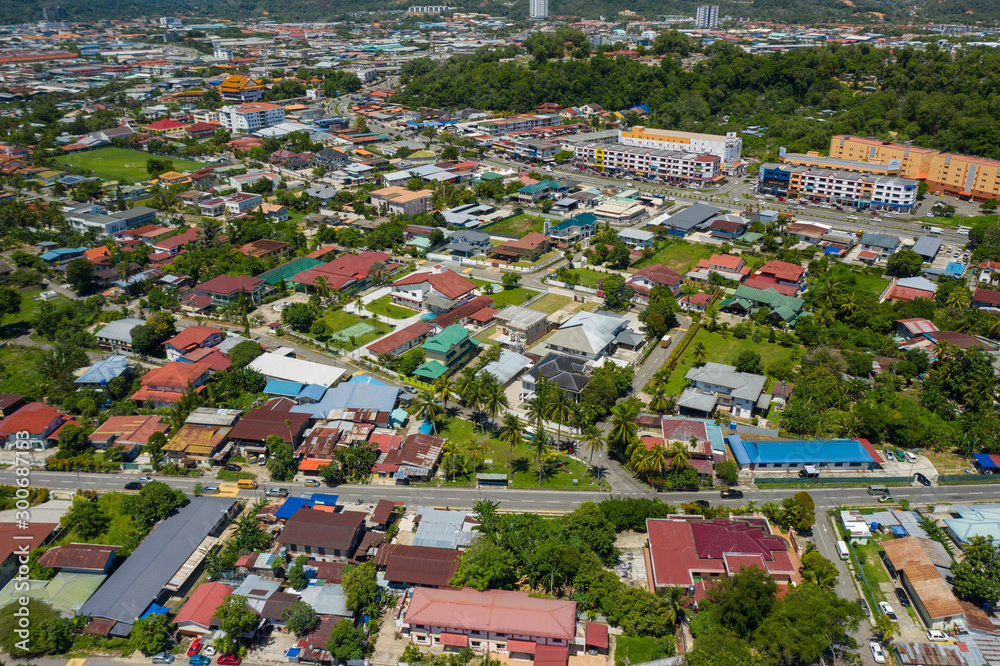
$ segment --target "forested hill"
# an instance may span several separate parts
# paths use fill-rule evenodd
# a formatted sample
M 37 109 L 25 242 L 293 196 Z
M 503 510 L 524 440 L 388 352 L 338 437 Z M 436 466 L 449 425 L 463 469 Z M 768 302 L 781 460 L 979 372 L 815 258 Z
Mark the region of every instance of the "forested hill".
M 183 16 L 232 19 L 243 19 L 267 15 L 280 21 L 325 21 L 348 18 L 351 12 L 367 11 L 406 10 L 412 0 L 222 0 L 60 0 L 71 21 L 81 21 L 148 16 Z M 766 20 L 804 25 L 827 21 L 869 23 L 882 21 L 900 23 L 910 20 L 911 6 L 916 12 L 913 19 L 939 22 L 1000 21 L 1000 4 L 994 0 L 881 0 L 716 0 L 722 16 L 748 17 L 755 20 Z M 550 0 L 550 10 L 553 15 L 615 18 L 622 10 L 630 10 L 644 17 L 654 19 L 660 15 L 693 15 L 700 0 Z M 528 0 L 449 0 L 448 4 L 458 9 L 482 12 L 519 19 L 527 17 Z M 6 0 L 0 4 L 0 22 L 8 24 L 38 21 L 41 17 L 41 4 L 35 0 Z
M 966 49 L 954 57 L 933 47 L 923 52 L 908 48 L 894 50 L 833 45 L 820 49 L 801 49 L 773 55 L 749 55 L 733 45 L 717 43 L 707 48 L 705 59 L 691 70 L 682 69 L 679 57 L 664 57 L 661 66 L 652 67 L 624 57 L 613 59 L 604 55 L 568 60 L 545 60 L 544 45 L 527 44 L 544 63 L 533 59 L 529 65 L 497 61 L 514 53 L 482 50 L 475 55 L 453 57 L 446 61 L 414 60 L 403 66 L 402 75 L 406 87 L 399 100 L 409 105 L 458 109 L 467 107 L 527 113 L 546 101 L 566 106 L 596 103 L 609 110 L 623 110 L 643 103 L 650 106 L 649 126 L 708 132 L 739 131 L 749 125 L 767 126 L 767 139 L 745 138 L 746 147 L 775 153 L 781 144 L 793 151 L 828 149 L 830 135 L 844 133 L 914 141 L 918 145 L 1000 159 L 1000 50 L 986 48 Z M 876 84 L 877 93 L 861 93 L 858 85 Z M 671 49 L 686 49 L 683 42 L 668 44 L 662 44 Z M 731 116 L 728 124 L 721 124 L 725 115 Z

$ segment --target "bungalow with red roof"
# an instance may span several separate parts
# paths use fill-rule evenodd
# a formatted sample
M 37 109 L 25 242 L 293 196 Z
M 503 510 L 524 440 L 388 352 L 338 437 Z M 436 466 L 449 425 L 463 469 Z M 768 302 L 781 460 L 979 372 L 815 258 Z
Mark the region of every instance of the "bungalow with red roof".
M 508 263 L 520 261 L 535 262 L 551 249 L 551 240 L 549 236 L 536 232 L 530 232 L 520 239 L 508 241 L 494 248 L 491 255 Z
M 741 283 L 751 272 L 742 257 L 728 254 L 713 254 L 710 258 L 699 260 L 696 268 L 686 274 L 689 279 L 708 282 L 713 272 L 719 274 L 723 277 Z
M 170 407 L 190 391 L 202 391 L 211 369 L 209 364 L 180 362 L 174 361 L 149 371 L 139 380 L 142 388 L 131 396 L 129 399 L 152 408 Z
M 420 310 L 425 310 L 438 314 L 445 312 L 470 299 L 475 295 L 476 284 L 467 278 L 439 265 L 430 270 L 411 274 L 391 284 L 392 303 Z
M 192 351 L 199 348 L 213 347 L 222 341 L 225 334 L 223 330 L 212 326 L 191 326 L 181 330 L 178 334 L 164 342 L 167 357 L 168 361 L 174 361 Z
M 382 354 L 393 357 L 398 356 L 415 347 L 419 346 L 433 329 L 427 322 L 419 321 L 411 325 L 394 332 L 367 346 L 366 351 L 371 357 L 377 357 Z
M 912 301 L 918 299 L 934 300 L 937 285 L 924 277 L 910 277 L 899 279 L 894 278 L 880 296 L 879 302 Z
M 971 303 L 972 307 L 983 309 L 1000 310 L 1000 291 L 986 289 L 980 288 L 976 288 Z
M 319 277 L 323 277 L 328 289 L 342 291 L 364 289 L 369 283 L 369 273 L 375 264 L 381 262 L 385 264 L 386 271 L 390 272 L 397 268 L 397 264 L 390 263 L 391 257 L 387 253 L 376 251 L 368 251 L 358 254 L 347 254 L 336 258 L 325 264 L 321 264 L 300 272 L 290 280 L 297 290 L 310 291 L 315 289 L 316 281 Z
M 234 302 L 244 293 L 249 297 L 254 304 L 260 305 L 263 294 L 267 290 L 267 285 L 263 279 L 245 276 L 237 276 L 221 275 L 195 287 L 196 295 L 212 298 L 212 304 L 216 306 L 225 306 Z
M 65 424 L 70 423 L 79 425 L 71 416 L 61 412 L 53 406 L 40 402 L 31 402 L 0 421 L 0 439 L 8 449 L 13 448 L 15 441 L 22 442 L 26 441 L 29 447 L 36 450 L 43 450 L 58 443 L 58 433 Z
M 772 283 L 793 286 L 799 289 L 805 288 L 805 281 L 806 269 L 800 265 L 777 260 L 771 260 L 762 266 L 755 275 L 759 279 L 765 280 Z
M 160 416 L 152 415 L 126 415 L 110 417 L 91 434 L 86 441 L 96 449 L 106 449 L 112 446 L 121 447 L 126 456 L 130 459 L 134 458 L 140 447 L 145 446 L 154 432 L 167 432 L 169 427 Z
M 187 243 L 194 243 L 198 241 L 200 237 L 197 229 L 193 228 L 180 234 L 167 238 L 161 240 L 157 240 L 151 243 L 152 247 L 159 253 L 166 253 L 170 255 L 175 255 L 181 252 Z
M 196 138 L 206 138 L 214 135 L 219 128 L 219 126 L 203 122 L 198 122 L 185 127 L 185 131 L 188 136 Z
M 985 261 L 980 263 L 979 267 L 980 271 L 978 278 L 979 282 L 993 282 L 1000 279 L 1000 262 Z
M 710 294 L 703 292 L 699 292 L 692 295 L 683 297 L 678 303 L 682 309 L 703 312 L 712 298 Z
M 703 599 L 706 590 L 716 582 L 729 577 L 744 568 L 755 567 L 769 574 L 780 586 L 799 581 L 797 557 L 785 539 L 773 534 L 766 519 L 760 518 L 706 520 L 690 516 L 679 519 L 647 519 L 649 569 L 647 573 L 651 590 L 660 590 L 670 587 L 695 587 L 695 599 Z
M 642 304 L 648 303 L 650 293 L 653 287 L 660 286 L 665 286 L 676 296 L 680 291 L 681 285 L 683 280 L 682 276 L 675 271 L 661 264 L 655 264 L 645 267 L 632 274 L 627 281 L 627 284 L 633 287 L 634 293 L 633 301 Z
M 151 134 L 174 136 L 184 133 L 188 126 L 172 120 L 164 119 L 143 126 L 143 130 Z
M 203 636 L 219 625 L 216 621 L 213 625 L 213 617 L 216 611 L 235 590 L 231 587 L 220 582 L 207 582 L 198 586 L 187 601 L 183 605 L 174 620 L 178 633 L 191 636 Z

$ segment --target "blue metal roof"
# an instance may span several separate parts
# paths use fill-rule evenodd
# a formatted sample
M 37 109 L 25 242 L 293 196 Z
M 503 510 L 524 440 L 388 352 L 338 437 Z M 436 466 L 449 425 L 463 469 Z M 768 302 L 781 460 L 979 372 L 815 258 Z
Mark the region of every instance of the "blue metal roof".
M 356 374 L 350 378 L 349 382 L 359 382 L 382 386 L 387 386 L 386 384 L 370 376 L 361 374 Z
M 312 501 L 316 504 L 328 506 L 335 506 L 340 496 L 336 495 L 319 493 L 313 493 L 311 496 Z
M 980 466 L 986 469 L 1000 469 L 996 462 L 993 461 L 992 456 L 985 454 L 978 453 L 973 455 Z
M 105 385 L 113 379 L 125 373 L 128 369 L 129 360 L 127 356 L 114 355 L 104 359 L 95 362 L 75 379 L 73 383 L 80 384 L 96 384 Z
M 859 440 L 847 439 L 825 440 L 790 440 L 760 441 L 742 440 L 738 434 L 731 434 L 727 439 L 737 461 L 740 465 L 764 463 L 769 464 L 779 463 L 784 464 L 794 463 L 798 464 L 827 463 L 874 463 L 874 460 Z
M 321 400 L 327 389 L 327 388 L 317 384 L 306 384 L 299 392 L 296 397 L 299 399 L 309 399 L 317 402 Z
M 276 511 L 274 515 L 276 519 L 286 519 L 290 518 L 300 509 L 304 507 L 311 507 L 315 504 L 310 500 L 299 497 L 290 497 L 285 499 L 280 508 Z
M 284 380 L 280 380 L 272 379 L 267 382 L 264 389 L 265 394 L 293 397 L 297 397 L 303 389 L 304 385 L 300 383 Z

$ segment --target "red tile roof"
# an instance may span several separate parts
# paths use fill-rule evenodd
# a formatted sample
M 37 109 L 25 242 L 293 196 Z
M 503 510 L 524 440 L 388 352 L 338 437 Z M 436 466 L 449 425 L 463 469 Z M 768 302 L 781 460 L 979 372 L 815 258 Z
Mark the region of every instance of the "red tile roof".
M 637 277 L 642 277 L 657 285 L 661 285 L 673 287 L 679 284 L 682 280 L 682 276 L 675 271 L 666 266 L 659 264 L 654 264 L 636 271 L 629 280 L 630 282 Z
M 192 346 L 199 346 L 203 344 L 214 334 L 224 335 L 224 331 L 219 328 L 211 326 L 190 326 L 180 331 L 178 334 L 164 342 L 165 345 L 170 345 L 179 350 L 187 349 Z
M 931 299 L 935 296 L 933 291 L 910 287 L 905 287 L 895 283 L 886 294 L 883 300 L 891 302 L 898 301 L 912 301 L 918 299 Z
M 758 274 L 780 280 L 792 282 L 796 282 L 801 279 L 806 269 L 799 265 L 794 264 L 777 260 L 771 260 L 765 264 L 758 270 Z
M 433 329 L 428 323 L 423 321 L 418 322 L 397 331 L 373 343 L 366 348 L 374 354 L 387 354 L 391 352 L 395 349 L 413 340 L 427 335 Z
M 979 303 L 986 303 L 995 306 L 1000 306 L 1000 291 L 991 290 L 980 288 L 976 288 L 972 301 Z
M 54 530 L 58 528 L 58 524 L 29 522 L 26 528 L 22 529 L 14 522 L 9 523 L 0 523 L 0 562 L 4 562 L 9 556 L 22 552 L 26 553 L 32 549 L 41 546 Z
M 411 625 L 426 625 L 448 629 L 522 635 L 569 640 L 575 639 L 576 602 L 532 597 L 525 592 L 492 590 L 482 592 L 467 588 L 460 590 L 416 587 L 413 592 L 404 620 Z
M 456 571 L 461 554 L 458 550 L 453 549 L 394 544 L 385 544 L 380 547 L 376 556 L 376 564 L 385 566 L 385 579 L 392 582 L 435 587 L 448 587 Z M 391 513 L 393 503 L 389 503 L 389 510 Z
M 210 369 L 209 364 L 181 362 L 169 362 L 163 366 L 149 370 L 140 380 L 140 384 L 145 387 L 163 387 L 185 389 L 190 384 L 195 385 L 199 378 Z
M 24 431 L 34 435 L 42 435 L 53 421 L 71 418 L 52 406 L 39 402 L 34 402 L 26 405 L 0 421 L 0 433 L 11 433 Z
M 775 281 L 770 280 L 755 276 L 746 279 L 742 285 L 754 288 L 764 290 L 771 288 L 783 295 L 795 297 L 798 292 L 797 288 L 794 286 L 781 284 Z
M 197 291 L 202 291 L 214 294 L 227 295 L 243 290 L 249 293 L 264 283 L 263 279 L 244 276 L 237 276 L 222 275 L 203 283 L 197 287 Z
M 209 582 L 200 584 L 178 613 L 174 620 L 176 624 L 192 623 L 206 629 L 210 627 L 212 618 L 217 608 L 224 602 L 226 598 L 234 592 L 234 588 L 219 582 Z
M 463 304 L 436 317 L 430 323 L 436 327 L 445 328 L 455 323 L 456 318 L 460 321 L 470 317 L 484 308 L 492 306 L 493 301 L 492 297 L 485 295 L 479 295 Z
M 428 283 L 437 291 L 450 299 L 455 299 L 475 289 L 476 285 L 468 279 L 449 269 L 441 272 L 422 272 L 414 273 L 392 283 L 391 287 Z
M 298 284 L 314 285 L 315 279 L 321 275 L 326 278 L 330 287 L 338 289 L 366 278 L 372 265 L 380 261 L 387 262 L 387 268 L 391 269 L 396 265 L 389 263 L 391 256 L 383 252 L 367 251 L 357 255 L 353 254 L 343 255 L 331 261 L 300 272 L 292 280 Z
M 91 442 L 102 443 L 110 442 L 113 438 L 115 443 L 134 444 L 145 445 L 151 435 L 155 432 L 167 432 L 169 427 L 160 416 L 150 415 L 138 415 L 134 416 L 113 416 L 109 418 L 94 431 L 87 440 Z

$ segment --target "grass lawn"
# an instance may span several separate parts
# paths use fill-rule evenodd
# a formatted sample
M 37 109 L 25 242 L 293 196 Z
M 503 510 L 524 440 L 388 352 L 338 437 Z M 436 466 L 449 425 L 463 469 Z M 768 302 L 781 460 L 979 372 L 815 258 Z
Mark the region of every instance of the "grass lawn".
M 968 458 L 948 452 L 937 452 L 930 449 L 925 449 L 923 453 L 933 464 L 939 474 L 961 474 L 970 467 Z
M 492 346 L 499 346 L 500 343 L 490 337 L 496 333 L 496 326 L 493 325 L 473 337 L 474 340 L 478 342 L 485 343 Z
M 512 487 L 538 487 L 538 468 L 535 462 L 535 450 L 528 442 L 514 448 L 512 456 L 508 445 L 493 437 L 487 429 L 486 434 L 472 422 L 451 416 L 438 431 L 438 435 L 458 444 L 460 451 L 477 439 L 482 440 L 486 447 L 485 460 L 492 460 L 492 464 L 480 466 L 479 472 L 507 473 L 512 475 Z M 549 470 L 541 488 L 561 489 L 590 487 L 591 481 L 586 464 L 568 456 L 563 456 L 564 465 L 556 469 Z M 466 485 L 473 483 L 471 474 L 467 477 L 458 476 L 456 483 Z M 445 458 L 440 465 L 442 472 L 448 473 L 448 462 Z M 507 467 L 509 459 L 513 461 L 511 467 Z M 579 483 L 573 484 L 575 478 Z M 451 483 L 449 475 L 447 483 Z
M 365 305 L 365 310 L 370 313 L 376 314 L 393 319 L 405 319 L 412 316 L 418 312 L 401 306 L 396 305 L 392 303 L 391 295 L 388 294 Z
M 750 338 L 741 340 L 730 334 L 725 337 L 719 332 L 710 332 L 704 329 L 699 329 L 695 337 L 687 347 L 678 364 L 667 383 L 667 394 L 679 395 L 685 383 L 684 376 L 693 364 L 693 347 L 699 340 L 706 346 L 706 361 L 733 365 L 741 352 L 748 350 L 759 353 L 765 370 L 770 363 L 779 360 L 788 360 L 792 358 L 797 348 L 784 347 L 764 341 L 756 343 Z
M 606 278 L 609 274 L 586 268 L 575 268 L 570 271 L 578 277 L 578 284 L 585 287 L 593 288 L 597 288 L 599 282 Z
M 646 636 L 640 637 L 633 636 L 615 635 L 615 661 L 627 659 L 627 663 L 641 663 L 652 661 L 660 652 L 658 639 Z
M 113 147 L 107 147 L 95 150 L 71 154 L 56 159 L 58 163 L 69 168 L 83 169 L 107 180 L 116 180 L 123 183 L 130 183 L 148 180 L 150 176 L 146 170 L 146 161 L 155 156 L 144 152 Z M 183 172 L 200 169 L 206 164 L 170 157 L 174 170 Z
M 552 314 L 573 303 L 571 298 L 555 294 L 549 293 L 531 305 L 531 309 L 548 314 Z
M 31 322 L 38 307 L 39 301 L 35 301 L 34 297 L 41 293 L 42 289 L 36 289 L 22 293 L 21 310 L 17 314 L 9 315 L 0 318 L 0 339 L 11 339 L 27 333 L 30 330 Z
M 353 350 L 368 344 L 393 330 L 393 326 L 383 321 L 375 322 L 374 318 L 370 317 L 363 318 L 356 314 L 347 312 L 342 309 L 330 309 L 324 312 L 323 316 L 330 328 L 330 336 L 338 332 L 360 323 L 375 327 L 376 329 L 355 337 L 352 345 L 351 340 L 339 341 L 333 341 L 340 346 L 349 350 Z M 321 338 L 321 342 L 329 338 Z
M 530 232 L 542 232 L 544 225 L 543 218 L 526 214 L 523 214 L 485 226 L 482 230 L 488 233 L 495 233 L 508 234 L 522 236 Z
M 518 287 L 513 289 L 501 289 L 489 295 L 494 299 L 493 307 L 498 310 L 511 305 L 520 305 L 533 298 L 539 294 L 539 292 L 522 287 Z
M 689 271 L 697 264 L 698 260 L 710 257 L 716 250 L 716 246 L 690 243 L 680 239 L 669 239 L 657 242 L 656 250 L 652 256 L 637 263 L 634 267 L 641 268 L 655 264 L 662 264 L 674 270 L 682 275 Z

